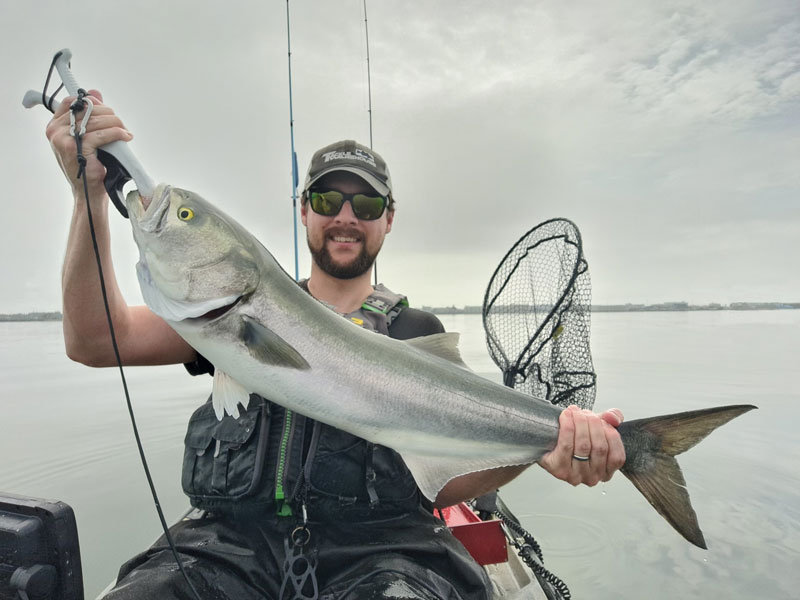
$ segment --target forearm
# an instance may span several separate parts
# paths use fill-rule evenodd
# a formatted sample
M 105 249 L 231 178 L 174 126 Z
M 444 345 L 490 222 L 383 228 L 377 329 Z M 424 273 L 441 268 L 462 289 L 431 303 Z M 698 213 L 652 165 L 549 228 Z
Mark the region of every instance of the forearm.
M 75 194 L 75 205 L 72 217 L 62 273 L 63 328 L 67 353 L 70 358 L 94 366 L 102 366 L 112 363 L 113 359 L 109 330 L 102 296 L 96 258 L 94 253 L 85 200 L 79 189 Z M 125 332 L 128 311 L 128 307 L 119 289 L 114 272 L 111 256 L 107 198 L 96 192 L 92 204 L 92 216 L 112 318 L 119 335 Z

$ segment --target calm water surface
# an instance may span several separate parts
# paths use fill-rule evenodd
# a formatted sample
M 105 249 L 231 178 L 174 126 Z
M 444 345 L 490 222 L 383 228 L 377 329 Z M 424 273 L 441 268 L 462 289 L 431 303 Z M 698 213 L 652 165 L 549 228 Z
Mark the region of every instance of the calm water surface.
M 710 550 L 702 551 L 680 539 L 622 476 L 595 488 L 574 488 L 533 467 L 503 491 L 503 497 L 543 546 L 546 565 L 568 583 L 575 598 L 653 598 L 791 599 L 800 597 L 800 447 L 796 431 L 800 424 L 800 386 L 796 377 L 800 343 L 800 311 L 726 312 L 593 314 L 592 345 L 598 379 L 597 410 L 617 406 L 630 418 L 731 403 L 752 403 L 761 407 L 722 428 L 680 460 Z M 65 500 L 74 507 L 78 520 L 87 598 L 93 597 L 114 577 L 121 562 L 145 547 L 159 534 L 159 526 L 137 455 L 116 369 L 91 369 L 70 362 L 64 355 L 60 323 L 0 323 L 0 379 L 4 395 L 0 424 L 0 491 Z M 210 391 L 210 377 L 188 377 L 181 367 L 129 368 L 126 372 L 144 443 L 167 519 L 176 520 L 187 508 L 179 483 L 182 441 L 188 416 Z M 462 354 L 471 368 L 499 382 L 499 373 L 487 355 L 479 315 L 442 316 L 447 330 L 462 332 Z

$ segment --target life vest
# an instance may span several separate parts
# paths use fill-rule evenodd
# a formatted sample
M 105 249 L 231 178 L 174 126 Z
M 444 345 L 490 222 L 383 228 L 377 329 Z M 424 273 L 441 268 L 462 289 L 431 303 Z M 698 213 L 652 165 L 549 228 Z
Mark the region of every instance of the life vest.
M 406 296 L 394 293 L 382 284 L 377 284 L 372 294 L 364 301 L 359 309 L 345 316 L 355 323 L 365 328 L 389 336 L 389 328 L 401 311 L 409 306 Z
M 375 444 L 336 428 L 308 419 L 311 423 L 311 439 L 306 449 L 303 476 L 303 485 L 310 518 L 326 519 L 333 518 L 361 520 L 387 516 L 414 510 L 419 506 L 422 497 L 411 474 L 398 454 L 389 448 Z M 385 335 L 390 335 L 390 328 L 401 312 L 409 306 L 406 296 L 391 291 L 382 284 L 378 284 L 358 309 L 343 316 L 361 327 Z M 308 292 L 307 279 L 299 283 Z
M 412 476 L 399 455 L 394 450 L 371 442 L 286 409 L 254 394 L 246 411 L 237 419 L 227 416 L 218 422 L 209 401 L 194 412 L 186 436 L 182 480 L 183 488 L 194 507 L 234 515 L 268 512 L 289 517 L 300 496 L 307 506 L 309 520 L 339 519 L 361 521 L 404 514 L 429 504 L 420 493 Z M 360 308 L 344 317 L 367 329 L 387 335 L 392 335 L 391 325 L 408 306 L 407 298 L 379 284 Z M 429 328 L 427 313 L 410 309 L 404 327 L 408 329 L 409 322 L 423 320 L 422 329 Z M 299 283 L 307 291 L 306 280 Z M 194 374 L 201 369 L 188 369 Z

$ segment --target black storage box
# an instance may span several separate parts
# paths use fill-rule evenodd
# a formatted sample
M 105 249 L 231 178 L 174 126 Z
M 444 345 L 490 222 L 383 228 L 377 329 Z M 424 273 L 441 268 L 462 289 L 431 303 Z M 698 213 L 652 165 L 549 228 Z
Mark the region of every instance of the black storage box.
M 31 600 L 83 600 L 83 583 L 77 529 L 74 514 L 70 506 L 62 502 L 17 496 L 0 492 L 0 600 L 14 600 L 27 597 Z

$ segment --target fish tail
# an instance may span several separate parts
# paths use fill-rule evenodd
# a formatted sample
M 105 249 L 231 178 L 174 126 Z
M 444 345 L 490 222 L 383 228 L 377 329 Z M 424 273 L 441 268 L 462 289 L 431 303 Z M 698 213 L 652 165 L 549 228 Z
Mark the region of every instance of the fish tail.
M 675 456 L 691 448 L 717 428 L 755 407 L 751 405 L 733 405 L 661 416 L 625 422 L 619 426 L 619 430 L 626 452 L 626 462 L 621 470 L 657 511 L 688 541 L 703 549 L 707 548 L 703 535 L 699 527 L 696 514 L 691 504 L 684 477 Z

